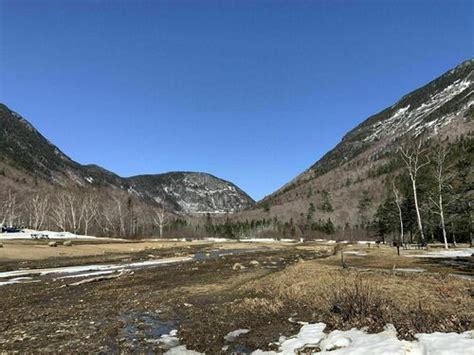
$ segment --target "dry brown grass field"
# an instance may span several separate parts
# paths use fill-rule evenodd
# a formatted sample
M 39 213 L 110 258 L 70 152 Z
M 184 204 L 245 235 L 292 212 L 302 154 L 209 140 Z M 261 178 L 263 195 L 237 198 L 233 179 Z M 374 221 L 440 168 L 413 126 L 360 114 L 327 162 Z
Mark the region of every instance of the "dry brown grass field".
M 232 346 L 241 349 L 271 349 L 270 343 L 278 340 L 279 334 L 292 335 L 301 327 L 296 321 L 325 322 L 329 329 L 348 329 L 354 327 L 368 327 L 369 332 L 379 332 L 387 322 L 394 324 L 401 338 L 412 339 L 416 332 L 471 330 L 474 316 L 473 282 L 452 275 L 474 276 L 473 270 L 443 263 L 443 259 L 424 259 L 397 255 L 395 249 L 387 246 L 376 247 L 359 244 L 340 244 L 310 243 L 291 245 L 287 244 L 211 243 L 126 243 L 118 249 L 114 242 L 95 246 L 108 252 L 102 255 L 59 256 L 33 260 L 21 266 L 30 268 L 131 261 L 135 262 L 200 253 L 206 257 L 186 263 L 154 268 L 139 269 L 119 277 L 65 288 L 69 281 L 53 275 L 44 275 L 38 282 L 2 286 L 2 301 L 0 305 L 0 350 L 5 351 L 73 351 L 79 347 L 84 351 L 162 352 L 149 319 L 158 324 L 171 322 L 178 330 L 181 341 L 189 348 L 208 353 L 221 353 L 225 344 L 224 337 L 228 332 L 241 328 L 250 329 L 249 333 L 240 336 Z M 223 249 L 234 250 L 234 254 L 218 257 L 207 257 L 210 253 Z M 1 262 L 3 271 L 16 269 L 13 262 Z M 419 254 L 427 251 L 411 250 L 401 254 Z M 425 272 L 405 272 L 404 268 L 417 270 L 423 268 Z M 341 249 L 344 253 L 345 268 L 341 266 Z M 240 254 L 238 250 L 249 250 L 253 252 Z M 467 263 L 473 263 L 471 258 L 462 258 Z M 70 249 L 86 247 L 74 244 Z M 6 243 L 3 252 L 11 246 Z

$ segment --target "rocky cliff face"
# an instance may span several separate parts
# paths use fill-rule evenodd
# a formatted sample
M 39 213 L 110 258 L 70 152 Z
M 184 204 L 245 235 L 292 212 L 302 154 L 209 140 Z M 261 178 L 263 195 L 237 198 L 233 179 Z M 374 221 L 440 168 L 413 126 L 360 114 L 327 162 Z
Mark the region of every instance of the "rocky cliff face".
M 0 176 L 0 181 L 8 181 L 9 188 L 13 188 L 34 190 L 39 180 L 42 187 L 58 188 L 107 189 L 123 195 L 132 195 L 152 205 L 163 204 L 172 211 L 182 213 L 221 213 L 237 211 L 251 206 L 254 202 L 246 193 L 233 184 L 208 174 L 191 172 L 173 172 L 164 174 L 137 176 L 129 178 L 124 178 L 96 165 L 82 165 L 72 160 L 43 136 L 24 118 L 4 105 L 0 103 L 0 164 L 3 172 Z
M 233 184 L 227 181 L 218 178 L 209 174 L 192 172 L 173 172 L 165 174 L 137 176 L 127 179 L 131 189 L 136 193 L 143 198 L 170 205 L 174 210 L 189 213 L 218 213 L 235 212 L 249 207 L 253 204 L 253 200 L 243 191 Z

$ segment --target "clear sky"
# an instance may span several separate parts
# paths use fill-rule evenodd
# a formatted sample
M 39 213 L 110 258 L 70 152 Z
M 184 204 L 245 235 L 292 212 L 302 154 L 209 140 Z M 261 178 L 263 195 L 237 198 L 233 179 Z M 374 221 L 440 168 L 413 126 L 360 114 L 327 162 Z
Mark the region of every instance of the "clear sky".
M 43 134 L 67 154 L 81 163 L 96 163 L 123 176 L 181 170 L 208 172 L 234 182 L 257 200 L 272 192 L 310 166 L 338 142 L 347 131 L 369 116 L 392 104 L 403 95 L 429 81 L 474 55 L 474 2 L 469 0 L 423 1 L 409 0 L 337 1 L 264 1 L 195 1 L 0 0 L 0 100 L 32 122 Z

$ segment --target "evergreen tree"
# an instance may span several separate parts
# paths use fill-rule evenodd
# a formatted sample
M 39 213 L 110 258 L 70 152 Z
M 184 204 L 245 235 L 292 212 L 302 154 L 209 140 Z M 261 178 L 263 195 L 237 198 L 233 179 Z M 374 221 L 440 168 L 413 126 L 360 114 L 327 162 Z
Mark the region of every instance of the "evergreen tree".
M 314 217 L 314 214 L 316 210 L 314 204 L 315 203 L 310 203 L 309 208 L 308 206 L 307 219 L 307 224 L 310 225 L 311 225 Z
M 322 201 L 318 208 L 322 211 L 325 212 L 332 212 L 333 210 L 333 208 L 331 202 L 331 197 L 329 192 L 325 190 L 322 190 L 321 195 L 322 193 Z
M 368 191 L 364 190 L 360 199 L 359 200 L 358 205 L 358 209 L 360 220 L 360 225 L 362 228 L 366 228 L 368 223 L 368 211 L 372 203 L 372 200 Z

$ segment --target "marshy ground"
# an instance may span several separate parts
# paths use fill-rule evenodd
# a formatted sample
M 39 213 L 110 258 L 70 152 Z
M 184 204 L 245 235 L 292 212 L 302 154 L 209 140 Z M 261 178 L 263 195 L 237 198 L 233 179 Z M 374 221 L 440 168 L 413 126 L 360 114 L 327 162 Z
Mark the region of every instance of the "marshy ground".
M 407 257 L 403 255 L 426 253 L 418 250 L 402 251 L 402 256 L 397 256 L 396 249 L 386 246 L 377 247 L 364 244 L 327 244 L 323 243 L 283 244 L 141 242 L 137 243 L 76 243 L 71 247 L 49 248 L 40 242 L 34 242 L 37 249 L 44 249 L 44 256 L 30 259 L 20 256 L 15 260 L 14 249 L 22 250 L 33 242 L 11 241 L 0 250 L 0 271 L 5 272 L 22 268 L 46 268 L 89 264 L 138 262 L 191 255 L 199 255 L 187 262 L 136 269 L 119 277 L 75 286 L 65 286 L 82 278 L 64 279 L 53 273 L 43 276 L 35 282 L 0 286 L 0 351 L 39 351 L 73 353 L 80 352 L 164 352 L 158 338 L 176 328 L 181 342 L 191 349 L 212 354 L 231 352 L 244 353 L 257 349 L 272 349 L 272 344 L 282 335 L 296 334 L 301 326 L 298 321 L 327 323 L 328 330 L 367 326 L 370 331 L 379 332 L 387 322 L 394 324 L 401 338 L 410 339 L 419 332 L 471 330 L 474 317 L 474 283 L 468 279 L 474 275 L 473 256 L 455 259 Z M 251 330 L 230 342 L 223 339 L 228 333 L 238 329 Z M 341 249 L 344 253 L 345 268 L 341 267 Z M 10 248 L 8 259 L 1 253 Z M 73 255 L 59 255 L 63 252 Z

